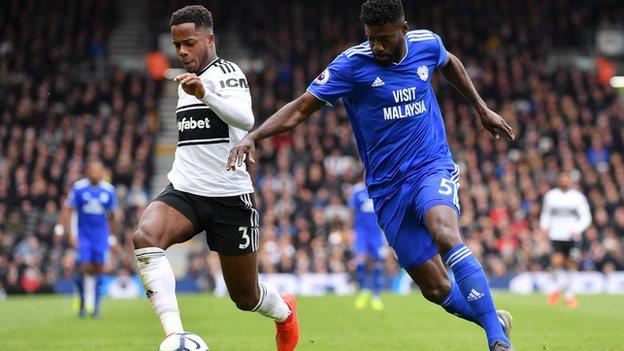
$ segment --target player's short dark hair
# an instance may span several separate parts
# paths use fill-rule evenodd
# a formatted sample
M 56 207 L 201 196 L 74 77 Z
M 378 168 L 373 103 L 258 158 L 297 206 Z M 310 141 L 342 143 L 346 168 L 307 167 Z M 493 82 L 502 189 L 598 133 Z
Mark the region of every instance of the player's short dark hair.
M 211 12 L 207 10 L 204 6 L 198 5 L 192 5 L 190 6 L 186 6 L 174 12 L 171 17 L 170 23 L 170 27 L 176 25 L 186 23 L 194 23 L 196 28 L 212 29 L 213 25 L 213 21 Z
M 396 23 L 405 20 L 404 12 L 401 0 L 368 0 L 362 4 L 361 9 L 360 18 L 363 23 L 367 25 L 381 25 L 391 23 Z

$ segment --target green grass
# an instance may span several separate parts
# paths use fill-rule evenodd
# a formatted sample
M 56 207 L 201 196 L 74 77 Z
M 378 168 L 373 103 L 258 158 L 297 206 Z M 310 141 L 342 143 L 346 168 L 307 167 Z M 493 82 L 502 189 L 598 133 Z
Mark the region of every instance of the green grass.
M 372 350 L 485 350 L 485 336 L 478 327 L 448 314 L 438 307 L 425 301 L 419 294 L 406 296 L 384 295 L 386 309 L 380 313 L 354 310 L 352 297 L 317 297 L 299 298 L 299 311 L 302 333 L 299 350 Z M 46 350 L 103 350 L 110 351 L 123 350 L 154 351 L 163 337 L 160 325 L 145 299 L 104 301 L 102 318 L 98 320 L 80 320 L 71 312 L 72 298 L 60 296 L 12 297 L 0 303 L 0 351 Z M 624 350 L 624 295 L 581 296 L 579 309 L 570 310 L 561 306 L 553 308 L 546 305 L 542 295 L 521 296 L 508 294 L 496 294 L 498 307 L 510 310 L 514 316 L 512 339 L 517 351 L 534 350 L 616 351 Z M 207 295 L 184 295 L 179 297 L 185 328 L 202 336 L 213 350 L 274 350 L 274 327 L 272 322 L 256 314 L 239 312 L 227 298 L 218 298 Z

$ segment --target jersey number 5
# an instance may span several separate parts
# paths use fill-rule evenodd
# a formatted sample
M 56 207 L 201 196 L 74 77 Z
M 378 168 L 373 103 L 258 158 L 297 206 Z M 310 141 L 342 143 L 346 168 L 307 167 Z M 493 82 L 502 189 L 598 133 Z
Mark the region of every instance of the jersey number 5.
M 452 194 L 455 187 L 454 183 L 452 182 L 448 179 L 442 178 L 441 181 L 440 186 L 439 193 L 443 195 L 450 195 Z
M 459 201 L 457 191 L 459 184 L 448 179 L 442 178 L 441 181 L 440 186 L 439 193 L 446 196 L 451 195 L 453 196 L 453 204 L 455 204 L 459 209 Z

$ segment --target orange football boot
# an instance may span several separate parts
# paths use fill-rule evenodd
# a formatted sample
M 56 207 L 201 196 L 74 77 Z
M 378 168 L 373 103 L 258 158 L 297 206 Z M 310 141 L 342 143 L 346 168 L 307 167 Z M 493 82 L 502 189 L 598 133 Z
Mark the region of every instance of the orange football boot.
M 547 299 L 547 303 L 552 306 L 557 305 L 560 300 L 561 296 L 561 293 L 556 291 L 549 294 Z
M 276 326 L 277 332 L 276 337 L 277 351 L 294 351 L 298 343 L 300 333 L 297 315 L 297 305 L 295 297 L 290 294 L 285 294 L 281 297 L 288 306 L 289 306 L 291 313 L 286 320 L 280 323 L 276 322 Z

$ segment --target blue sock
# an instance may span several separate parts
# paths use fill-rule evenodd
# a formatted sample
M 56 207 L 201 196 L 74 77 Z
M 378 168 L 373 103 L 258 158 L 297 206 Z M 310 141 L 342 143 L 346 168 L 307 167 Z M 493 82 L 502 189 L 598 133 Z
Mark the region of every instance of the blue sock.
M 94 314 L 98 314 L 100 309 L 100 305 L 101 299 L 103 292 L 103 287 L 104 279 L 102 274 L 98 274 L 97 276 L 96 274 L 95 296 L 94 307 Z
M 510 346 L 510 341 L 505 335 L 499 319 L 497 315 L 496 310 L 490 290 L 483 270 L 479 262 L 462 242 L 456 246 L 444 255 L 444 260 L 453 272 L 458 286 L 461 293 L 471 308 L 477 320 L 485 331 L 488 339 L 488 345 L 496 341 L 501 341 Z
M 80 305 L 79 307 L 81 311 L 84 310 L 84 277 L 81 273 L 76 273 L 74 278 L 74 282 L 79 295 L 79 299 Z
M 451 289 L 445 299 L 440 305 L 448 312 L 454 315 L 469 321 L 476 323 L 477 325 L 481 325 L 480 324 L 474 313 L 472 309 L 462 294 L 459 287 L 453 278 L 454 277 L 448 276 L 451 283 Z
M 358 282 L 360 289 L 368 289 L 368 275 L 366 266 L 365 262 L 358 262 L 356 268 L 356 278 Z
M 384 281 L 384 277 L 381 262 L 375 262 L 375 266 L 372 272 L 372 290 L 373 294 L 375 297 L 379 297 Z

